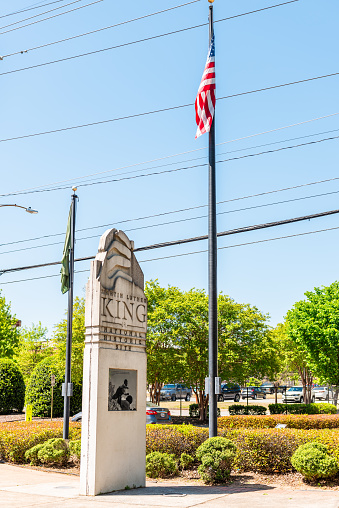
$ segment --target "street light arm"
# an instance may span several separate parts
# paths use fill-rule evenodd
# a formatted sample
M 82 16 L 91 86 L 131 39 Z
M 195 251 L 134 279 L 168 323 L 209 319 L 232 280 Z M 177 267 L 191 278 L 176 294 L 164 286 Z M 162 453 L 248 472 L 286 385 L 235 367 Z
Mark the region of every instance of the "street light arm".
M 23 209 L 27 212 L 33 214 L 35 214 L 39 212 L 36 210 L 31 209 L 31 207 L 25 207 L 20 205 L 14 204 L 0 204 L 0 207 L 17 207 Z

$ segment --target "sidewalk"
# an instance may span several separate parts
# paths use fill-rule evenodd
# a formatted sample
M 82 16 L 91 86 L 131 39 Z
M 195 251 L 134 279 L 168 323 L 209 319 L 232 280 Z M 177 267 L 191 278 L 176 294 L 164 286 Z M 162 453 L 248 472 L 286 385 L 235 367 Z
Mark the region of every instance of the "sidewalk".
M 43 507 L 54 508 L 123 508 L 138 507 L 157 508 L 161 507 L 206 508 L 271 508 L 339 508 L 339 492 L 313 489 L 297 490 L 282 488 L 275 488 L 265 485 L 253 485 L 214 487 L 195 485 L 181 480 L 168 482 L 149 481 L 145 489 L 123 491 L 92 497 L 78 496 L 79 477 L 64 474 L 45 472 L 0 463 L 0 505 L 6 508 L 24 508 Z

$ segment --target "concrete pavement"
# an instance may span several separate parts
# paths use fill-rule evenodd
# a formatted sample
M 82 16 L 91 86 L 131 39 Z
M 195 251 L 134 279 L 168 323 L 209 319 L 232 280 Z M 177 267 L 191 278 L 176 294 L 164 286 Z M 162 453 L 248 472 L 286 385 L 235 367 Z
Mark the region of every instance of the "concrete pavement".
M 262 484 L 250 484 L 238 486 L 215 486 L 215 487 L 196 485 L 191 481 L 186 483 L 181 479 L 177 481 L 148 481 L 145 489 L 128 490 L 92 497 L 79 496 L 79 477 L 70 475 L 50 472 L 44 472 L 6 464 L 0 464 L 0 506 L 4 508 L 32 508 L 36 507 L 61 508 L 128 508 L 132 507 L 145 508 L 173 507 L 192 508 L 223 508 L 289 508 L 339 508 L 339 491 L 311 489 L 297 490 L 286 488 L 276 488 Z

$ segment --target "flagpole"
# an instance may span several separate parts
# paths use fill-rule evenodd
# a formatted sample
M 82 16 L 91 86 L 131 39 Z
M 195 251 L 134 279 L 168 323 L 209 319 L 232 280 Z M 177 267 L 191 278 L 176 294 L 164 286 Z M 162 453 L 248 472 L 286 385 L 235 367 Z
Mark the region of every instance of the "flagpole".
M 218 318 L 217 295 L 217 236 L 216 213 L 216 179 L 215 156 L 215 112 L 214 116 L 209 134 L 209 203 L 208 226 L 208 257 L 209 279 L 209 358 L 208 362 L 209 366 L 209 437 L 213 437 L 217 436 L 217 411 L 216 378 L 218 375 L 218 363 L 217 359 L 218 351 Z M 209 5 L 209 43 L 211 44 L 213 33 L 213 5 Z M 215 0 L 208 0 L 211 4 Z
M 74 254 L 75 234 L 76 202 L 77 196 L 75 193 L 78 188 L 72 187 L 73 193 L 71 207 L 70 243 L 69 258 L 69 280 L 68 303 L 67 326 L 66 351 L 65 370 L 65 381 L 63 385 L 64 407 L 63 432 L 63 438 L 68 440 L 69 436 L 70 401 L 70 398 L 73 394 L 73 386 L 71 382 L 71 360 L 72 338 L 73 303 L 73 293 L 74 271 Z

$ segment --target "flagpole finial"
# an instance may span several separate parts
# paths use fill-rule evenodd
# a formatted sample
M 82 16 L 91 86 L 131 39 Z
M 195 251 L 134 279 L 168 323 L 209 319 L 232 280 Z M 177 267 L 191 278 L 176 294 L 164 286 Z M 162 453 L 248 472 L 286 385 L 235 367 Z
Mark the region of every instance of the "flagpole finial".
M 77 191 L 77 187 L 75 186 L 72 187 L 73 192 L 76 192 Z
M 208 0 L 208 2 L 212 4 L 213 2 L 214 4 L 214 0 Z

